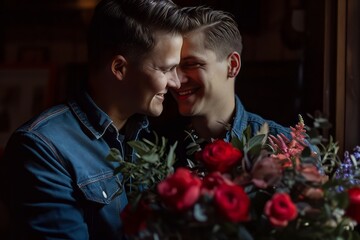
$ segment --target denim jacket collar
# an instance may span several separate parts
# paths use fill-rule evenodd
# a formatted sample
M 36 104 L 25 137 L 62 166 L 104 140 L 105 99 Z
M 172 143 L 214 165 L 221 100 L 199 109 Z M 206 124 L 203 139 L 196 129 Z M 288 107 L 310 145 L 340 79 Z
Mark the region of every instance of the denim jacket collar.
M 101 138 L 112 124 L 113 122 L 108 115 L 99 108 L 95 103 L 87 92 L 82 92 L 74 99 L 69 100 L 69 105 L 72 110 L 76 116 L 86 129 L 97 139 Z M 132 130 L 128 130 L 125 132 L 131 132 L 137 136 L 141 129 L 147 128 L 149 124 L 148 119 L 142 115 L 136 114 L 128 119 L 128 124 Z M 138 129 L 138 131 L 133 131 L 134 129 Z
M 225 140 L 230 141 L 233 135 L 238 138 L 241 138 L 242 135 L 244 130 L 246 129 L 248 122 L 248 114 L 245 110 L 238 96 L 235 96 L 235 114 L 233 123 L 231 129 L 231 131 L 228 131 L 226 134 Z

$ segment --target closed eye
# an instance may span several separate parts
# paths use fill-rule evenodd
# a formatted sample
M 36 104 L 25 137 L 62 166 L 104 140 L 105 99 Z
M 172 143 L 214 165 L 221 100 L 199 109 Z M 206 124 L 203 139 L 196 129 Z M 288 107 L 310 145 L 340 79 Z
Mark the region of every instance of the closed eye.
M 205 64 L 203 64 L 196 62 L 186 62 L 188 63 L 183 63 L 179 66 L 183 69 L 190 69 L 199 68 L 203 66 Z
M 171 68 L 161 69 L 162 72 L 165 73 L 171 72 L 175 70 L 177 66 L 177 65 L 173 66 Z

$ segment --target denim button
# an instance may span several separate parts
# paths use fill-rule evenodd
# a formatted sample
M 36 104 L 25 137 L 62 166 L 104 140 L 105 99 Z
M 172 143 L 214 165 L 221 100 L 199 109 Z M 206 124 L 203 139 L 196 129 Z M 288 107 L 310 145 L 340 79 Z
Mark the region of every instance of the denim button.
M 102 191 L 102 196 L 103 194 L 104 198 L 107 198 L 107 193 L 106 195 L 105 191 Z

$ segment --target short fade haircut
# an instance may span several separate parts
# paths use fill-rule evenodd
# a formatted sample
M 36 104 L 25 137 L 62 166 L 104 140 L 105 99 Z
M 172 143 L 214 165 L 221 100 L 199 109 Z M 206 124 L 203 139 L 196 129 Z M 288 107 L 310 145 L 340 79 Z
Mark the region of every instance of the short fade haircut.
M 148 53 L 154 48 L 155 44 L 154 35 L 156 31 L 162 31 L 175 34 L 182 34 L 184 27 L 184 19 L 178 6 L 170 0 L 103 0 L 96 6 L 89 30 L 88 39 L 88 56 L 91 67 L 95 67 L 105 62 L 107 58 L 120 54 L 134 61 Z
M 235 51 L 241 54 L 242 50 L 242 38 L 236 22 L 233 17 L 229 13 L 219 10 L 215 10 L 209 7 L 203 6 L 199 6 L 195 7 L 186 7 L 181 10 L 188 16 L 187 33 L 197 32 L 199 31 L 204 33 L 204 44 L 205 48 L 211 50 L 215 52 L 218 60 L 222 60 L 227 57 L 231 53 Z

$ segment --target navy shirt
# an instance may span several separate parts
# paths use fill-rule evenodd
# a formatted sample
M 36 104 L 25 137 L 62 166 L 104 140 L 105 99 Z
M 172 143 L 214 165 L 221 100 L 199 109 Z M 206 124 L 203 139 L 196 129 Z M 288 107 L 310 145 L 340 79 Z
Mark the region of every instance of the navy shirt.
M 6 148 L 4 157 L 6 176 L 6 188 L 3 192 L 6 196 L 6 202 L 10 204 L 11 228 L 12 239 L 72 239 L 76 240 L 89 239 L 121 239 L 121 220 L 119 216 L 120 212 L 128 202 L 125 190 L 118 196 L 119 191 L 123 190 L 121 173 L 114 176 L 113 172 L 117 164 L 106 160 L 111 148 L 118 148 L 123 155 L 135 159 L 133 151 L 124 143 L 129 140 L 138 139 L 143 130 L 147 130 L 148 122 L 144 116 L 136 115 L 130 118 L 125 126 L 125 130 L 121 136 L 108 115 L 98 108 L 88 94 L 84 93 L 65 104 L 56 106 L 44 112 L 21 127 L 12 135 Z

